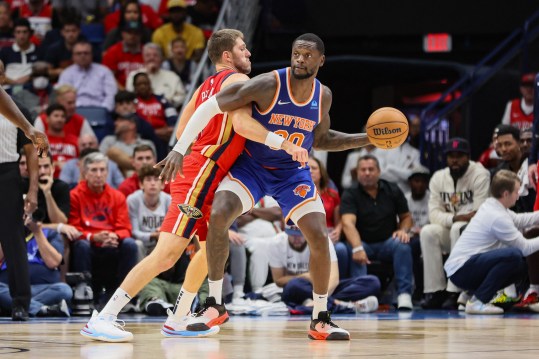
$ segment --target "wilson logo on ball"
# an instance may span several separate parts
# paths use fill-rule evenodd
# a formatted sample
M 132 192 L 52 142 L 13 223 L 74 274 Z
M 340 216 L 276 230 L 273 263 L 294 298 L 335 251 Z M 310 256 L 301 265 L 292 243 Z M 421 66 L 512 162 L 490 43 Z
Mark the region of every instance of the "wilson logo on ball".
M 398 128 L 390 129 L 386 127 L 384 128 L 374 128 L 373 131 L 374 135 L 378 136 L 380 135 L 384 135 L 397 134 L 402 132 L 401 128 Z

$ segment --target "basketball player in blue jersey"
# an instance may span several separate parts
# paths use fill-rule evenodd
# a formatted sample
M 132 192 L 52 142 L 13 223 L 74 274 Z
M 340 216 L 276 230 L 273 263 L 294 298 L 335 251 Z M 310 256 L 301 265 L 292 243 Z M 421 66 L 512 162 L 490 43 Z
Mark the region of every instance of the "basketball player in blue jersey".
M 229 248 L 228 228 L 239 215 L 248 211 L 266 194 L 274 197 L 278 202 L 288 223 L 297 223 L 307 240 L 311 250 L 310 268 L 314 305 L 309 338 L 317 340 L 350 340 L 349 333 L 332 322 L 327 307 L 328 286 L 330 271 L 329 246 L 324 207 L 312 181 L 308 167 L 297 165 L 303 159 L 295 154 L 289 155 L 284 151 L 279 150 L 285 139 L 310 151 L 312 147 L 323 150 L 338 151 L 364 146 L 369 143 L 366 134 L 347 134 L 330 130 L 329 112 L 332 100 L 331 91 L 316 79 L 317 72 L 324 63 L 324 45 L 321 39 L 313 34 L 303 34 L 293 42 L 291 67 L 260 75 L 250 80 L 223 90 L 197 109 L 179 141 L 165 161 L 162 174 L 166 181 L 182 170 L 183 153 L 212 116 L 219 112 L 243 109 L 245 116 L 252 116 L 268 130 L 263 144 L 252 141 L 247 141 L 245 150 L 220 185 L 214 198 L 209 225 L 207 242 L 210 294 L 204 306 L 191 320 L 187 327 L 188 331 L 204 333 L 215 323 L 223 323 L 229 317 L 222 302 L 222 281 Z

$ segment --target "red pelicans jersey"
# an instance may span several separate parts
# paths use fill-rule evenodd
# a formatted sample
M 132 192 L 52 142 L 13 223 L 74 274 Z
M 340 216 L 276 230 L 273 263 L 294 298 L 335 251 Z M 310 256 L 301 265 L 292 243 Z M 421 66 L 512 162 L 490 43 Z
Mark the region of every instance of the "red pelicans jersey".
M 227 172 L 232 165 L 243 150 L 246 139 L 238 135 L 233 131 L 232 122 L 225 113 L 213 117 L 194 143 L 192 147 L 192 151 L 199 152 L 206 157 L 210 158 L 215 161 L 220 168 Z M 223 70 L 210 77 L 201 85 L 195 105 L 195 108 L 211 97 L 219 92 L 223 81 L 236 72 L 231 70 Z M 226 149 L 226 155 L 224 154 Z
M 510 124 L 522 130 L 533 127 L 533 117 L 534 115 L 533 110 L 529 115 L 525 114 L 521 107 L 521 99 L 519 98 L 511 101 L 510 118 Z

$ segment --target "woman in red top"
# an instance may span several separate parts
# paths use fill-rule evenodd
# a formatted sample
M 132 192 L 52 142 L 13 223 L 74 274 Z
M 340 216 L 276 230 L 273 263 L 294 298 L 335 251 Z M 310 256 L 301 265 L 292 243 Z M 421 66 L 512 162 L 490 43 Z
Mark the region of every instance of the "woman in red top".
M 312 179 L 317 188 L 322 200 L 326 214 L 326 222 L 328 229 L 330 238 L 334 244 L 339 241 L 342 229 L 341 218 L 339 210 L 340 208 L 340 197 L 338 191 L 329 187 L 330 179 L 326 169 L 317 158 L 310 157 L 308 164 L 309 166 Z
M 129 1 L 120 7 L 117 22 L 109 26 L 114 26 L 107 33 L 107 35 L 103 44 L 103 52 L 116 43 L 122 40 L 121 35 L 121 30 L 126 22 L 130 22 L 134 21 L 140 23 L 142 29 L 141 42 L 144 44 L 151 41 L 152 30 L 144 25 L 141 6 L 137 1 Z

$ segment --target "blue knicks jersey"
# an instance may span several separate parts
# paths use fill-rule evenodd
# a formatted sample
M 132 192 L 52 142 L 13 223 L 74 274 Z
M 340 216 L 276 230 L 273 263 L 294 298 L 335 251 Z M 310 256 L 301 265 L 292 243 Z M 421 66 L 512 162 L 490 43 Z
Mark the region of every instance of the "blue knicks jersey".
M 263 112 L 253 104 L 252 116 L 267 129 L 283 137 L 293 143 L 310 151 L 314 140 L 314 130 L 321 118 L 322 84 L 315 78 L 310 98 L 303 103 L 296 101 L 293 96 L 290 86 L 290 78 L 291 74 L 290 67 L 274 71 L 278 85 L 272 104 Z M 263 144 L 247 140 L 244 150 L 257 162 L 266 168 L 298 168 L 298 162 L 294 161 L 285 151 L 272 149 Z

